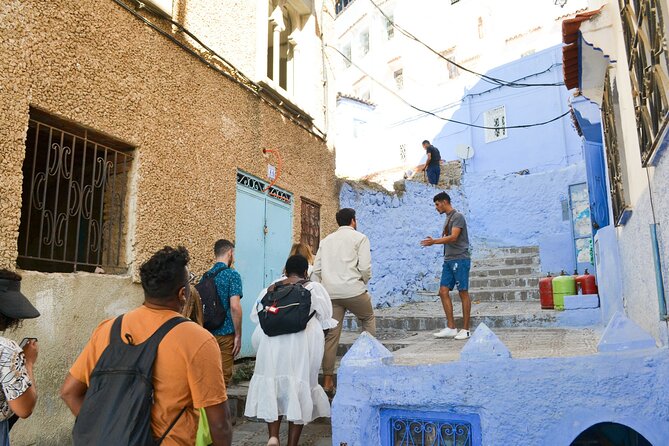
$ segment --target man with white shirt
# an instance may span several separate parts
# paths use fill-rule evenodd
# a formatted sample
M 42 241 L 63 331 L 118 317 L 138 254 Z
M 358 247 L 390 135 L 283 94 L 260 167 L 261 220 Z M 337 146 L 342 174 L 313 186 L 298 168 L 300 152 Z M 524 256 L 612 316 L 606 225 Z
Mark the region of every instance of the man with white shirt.
M 327 291 L 331 299 L 333 308 L 333 318 L 338 321 L 337 327 L 330 330 L 325 339 L 325 351 L 323 360 L 324 390 L 332 397 L 334 390 L 333 378 L 336 356 L 342 328 L 342 324 L 346 310 L 354 314 L 361 322 L 363 329 L 372 335 L 376 333 L 375 318 L 367 285 L 371 277 L 371 256 L 369 239 L 363 234 L 357 231 L 357 224 L 354 209 L 345 208 L 337 211 L 336 218 L 339 229 L 322 240 L 316 256 L 312 280 L 320 282 Z

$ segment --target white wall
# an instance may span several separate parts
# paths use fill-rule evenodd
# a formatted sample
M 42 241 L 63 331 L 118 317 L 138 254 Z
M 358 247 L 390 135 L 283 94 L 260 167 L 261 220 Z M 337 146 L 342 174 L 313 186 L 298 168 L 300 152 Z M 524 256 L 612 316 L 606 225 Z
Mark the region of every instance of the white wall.
M 622 279 L 622 302 L 629 317 L 666 345 L 669 341 L 667 334 L 667 323 L 660 320 L 658 296 L 651 240 L 650 225 L 656 222 L 660 224 L 658 232 L 664 287 L 668 290 L 669 266 L 669 252 L 666 247 L 669 240 L 669 202 L 666 192 L 669 187 L 669 161 L 665 152 L 654 167 L 642 168 L 632 92 L 617 1 L 597 1 L 591 2 L 593 7 L 605 6 L 603 12 L 596 18 L 580 26 L 585 39 L 596 47 L 603 48 L 606 55 L 617 62 L 609 66 L 609 73 L 615 80 L 620 102 L 619 115 L 615 118 L 621 125 L 617 136 L 629 208 L 633 211 L 626 225 L 618 226 L 615 231 L 619 248 Z M 654 214 L 651 205 L 651 195 L 654 203 Z

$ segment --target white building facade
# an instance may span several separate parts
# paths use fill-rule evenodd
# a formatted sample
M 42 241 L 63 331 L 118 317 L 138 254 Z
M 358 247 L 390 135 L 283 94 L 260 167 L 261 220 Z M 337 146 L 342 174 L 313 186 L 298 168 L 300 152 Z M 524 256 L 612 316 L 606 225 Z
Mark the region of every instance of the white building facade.
M 561 21 L 587 9 L 586 0 L 570 0 L 566 2 L 513 0 L 508 2 L 463 0 L 455 1 L 421 0 L 355 0 L 337 2 L 335 29 L 337 48 L 325 52 L 334 69 L 337 90 L 340 94 L 337 104 L 337 173 L 341 176 L 356 178 L 384 170 L 415 167 L 425 155 L 420 142 L 426 138 L 439 148 L 445 161 L 456 159 L 455 146 L 447 141 L 432 141 L 444 125 L 444 121 L 411 107 L 407 103 L 445 118 L 451 118 L 460 107 L 468 91 L 477 84 L 495 84 L 448 62 L 444 58 L 450 59 L 465 68 L 482 75 L 499 66 L 559 44 L 561 40 Z M 466 117 L 463 121 L 484 125 L 490 120 L 487 115 Z M 403 35 L 399 26 L 421 41 Z M 544 68 L 560 72 L 560 64 Z

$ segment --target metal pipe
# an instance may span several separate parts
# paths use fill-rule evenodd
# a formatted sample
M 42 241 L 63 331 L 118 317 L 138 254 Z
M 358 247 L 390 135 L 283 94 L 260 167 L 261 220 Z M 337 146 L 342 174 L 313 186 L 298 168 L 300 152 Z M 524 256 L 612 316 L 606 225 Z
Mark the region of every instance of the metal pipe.
M 661 267 L 661 262 L 659 245 L 657 233 L 657 222 L 650 225 L 651 238 L 656 281 L 659 308 L 660 312 L 661 320 L 666 320 L 667 316 L 667 308 L 666 304 L 662 270 Z

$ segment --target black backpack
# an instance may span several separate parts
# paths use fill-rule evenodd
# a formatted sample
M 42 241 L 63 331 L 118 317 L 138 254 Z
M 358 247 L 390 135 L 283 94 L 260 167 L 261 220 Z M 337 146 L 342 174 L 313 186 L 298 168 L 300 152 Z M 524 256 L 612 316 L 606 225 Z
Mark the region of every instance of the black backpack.
M 202 279 L 195 287 L 200 295 L 203 309 L 203 324 L 204 328 L 210 331 L 217 329 L 223 325 L 227 316 L 227 311 L 217 292 L 215 281 L 215 277 L 227 267 L 222 267 L 212 273 L 205 273 Z
M 78 446 L 101 446 L 105 445 L 148 446 L 160 445 L 186 409 L 185 406 L 159 439 L 154 439 L 151 427 L 151 410 L 153 403 L 153 368 L 158 346 L 165 335 L 173 328 L 188 319 L 176 317 L 166 322 L 146 341 L 137 345 L 123 343 L 121 336 L 121 326 L 123 314 L 114 321 L 110 333 L 110 341 L 93 370 L 83 404 L 73 429 L 73 445 Z
M 259 322 L 265 334 L 271 337 L 274 336 L 299 332 L 305 329 L 309 321 L 315 313 L 315 311 L 310 313 L 311 305 L 311 292 L 303 286 L 309 281 L 303 280 L 293 284 L 287 283 L 280 283 L 272 284 L 265 295 L 261 300 L 262 309 L 258 311 Z

